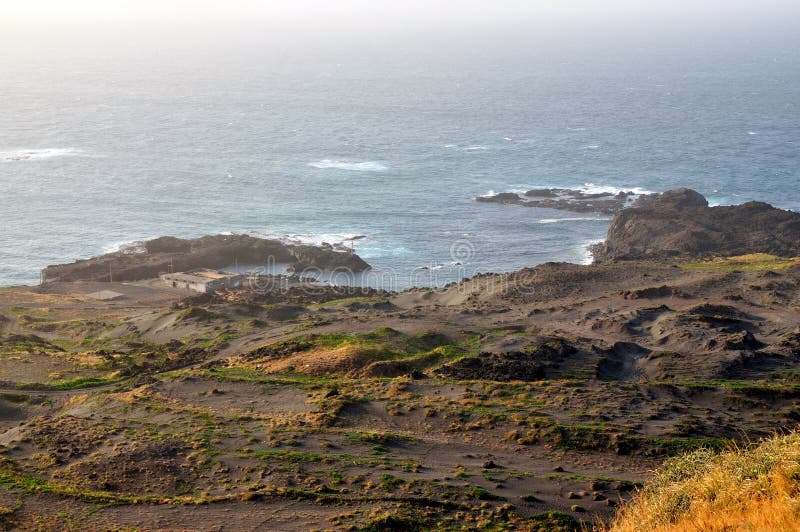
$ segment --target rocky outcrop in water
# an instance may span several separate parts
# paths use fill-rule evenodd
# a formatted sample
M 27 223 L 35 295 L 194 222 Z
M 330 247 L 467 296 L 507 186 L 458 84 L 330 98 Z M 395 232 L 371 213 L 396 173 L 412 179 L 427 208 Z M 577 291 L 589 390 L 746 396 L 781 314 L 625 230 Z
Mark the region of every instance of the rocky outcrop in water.
M 766 253 L 787 257 L 800 256 L 800 213 L 779 209 L 762 202 L 748 202 L 740 205 L 710 207 L 705 197 L 693 190 L 681 188 L 654 195 L 644 196 L 638 199 L 632 207 L 616 213 L 610 224 L 606 241 L 593 247 L 592 251 L 596 262 L 621 259 L 681 257 L 699 258 L 715 256 L 733 256 L 754 253 Z
M 48 266 L 43 272 L 43 281 L 76 281 L 80 280 L 103 281 L 131 281 L 154 278 L 163 273 L 173 271 L 188 271 L 200 268 L 220 269 L 236 264 L 264 264 L 269 260 L 279 263 L 289 263 L 297 272 L 307 268 L 326 270 L 343 268 L 356 272 L 368 269 L 369 265 L 355 253 L 335 250 L 331 248 L 286 244 L 278 240 L 263 239 L 245 235 L 212 235 L 193 239 L 183 239 L 167 236 L 144 242 L 134 250 L 120 251 L 68 264 Z
M 531 207 L 547 208 L 582 213 L 594 213 L 613 214 L 627 206 L 639 196 L 631 191 L 591 193 L 579 190 L 552 188 L 545 189 L 535 189 L 522 193 L 515 193 L 507 192 L 474 198 L 479 202 L 509 204 Z

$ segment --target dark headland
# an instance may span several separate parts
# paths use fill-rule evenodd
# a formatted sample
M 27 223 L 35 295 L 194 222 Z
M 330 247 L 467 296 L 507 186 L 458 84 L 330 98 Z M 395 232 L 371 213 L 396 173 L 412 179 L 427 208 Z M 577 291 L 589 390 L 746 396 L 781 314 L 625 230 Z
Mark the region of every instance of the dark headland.
M 143 242 L 131 250 L 120 251 L 68 264 L 49 266 L 42 271 L 42 281 L 123 281 L 135 281 L 156 277 L 164 272 L 185 271 L 203 268 L 210 269 L 221 269 L 239 264 L 244 265 L 263 266 L 269 262 L 286 264 L 294 270 L 312 269 L 329 270 L 344 268 L 354 272 L 367 270 L 370 266 L 356 254 L 343 247 L 287 244 L 279 240 L 234 234 L 230 235 L 213 235 L 192 239 L 183 239 L 167 236 Z
M 719 449 L 733 442 L 743 445 L 797 425 L 800 415 L 800 214 L 757 203 L 713 208 L 695 191 L 681 189 L 620 203 L 606 212 L 613 213 L 607 241 L 595 249 L 595 265 L 549 263 L 507 274 L 485 274 L 439 289 L 416 289 L 398 293 L 343 288 L 276 285 L 198 294 L 152 280 L 163 272 L 261 262 L 268 253 L 300 266 L 366 268 L 358 257 L 343 250 L 298 247 L 241 236 L 216 236 L 185 240 L 167 237 L 148 242 L 138 253 L 118 253 L 44 270 L 47 282 L 39 287 L 5 287 L 0 295 L 0 524 L 21 528 L 67 529 L 79 521 L 84 529 L 208 529 L 221 523 L 232 529 L 354 529 L 377 530 L 471 529 L 574 530 L 608 519 L 667 458 L 700 448 Z M 120 297 L 97 298 L 105 290 Z

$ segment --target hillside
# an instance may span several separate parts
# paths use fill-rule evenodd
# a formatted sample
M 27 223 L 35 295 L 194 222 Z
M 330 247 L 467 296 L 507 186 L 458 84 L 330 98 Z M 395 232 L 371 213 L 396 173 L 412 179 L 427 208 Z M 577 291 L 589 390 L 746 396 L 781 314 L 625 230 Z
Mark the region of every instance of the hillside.
M 0 290 L 0 522 L 8 528 L 74 530 L 99 529 L 281 529 L 391 530 L 464 529 L 578 530 L 612 521 L 618 530 L 670 527 L 670 518 L 691 531 L 693 517 L 711 520 L 722 507 L 734 517 L 769 508 L 771 521 L 754 521 L 756 528 L 794 522 L 782 493 L 795 494 L 790 476 L 796 437 L 776 440 L 757 449 L 717 456 L 712 452 L 794 429 L 800 419 L 800 259 L 750 252 L 733 256 L 670 255 L 658 258 L 605 260 L 593 265 L 549 263 L 507 274 L 485 274 L 437 289 L 415 289 L 399 293 L 323 285 L 302 279 L 205 294 L 174 288 L 157 279 L 118 282 L 96 279 L 90 266 L 87 279 Z M 150 266 L 175 253 L 205 258 L 215 255 L 178 239 L 159 239 L 139 258 Z M 135 259 L 112 256 L 97 261 L 129 262 L 131 276 L 138 271 Z M 211 238 L 212 245 L 248 245 L 253 242 Z M 95 298 L 103 289 L 118 293 L 110 300 Z M 762 487 L 776 496 L 751 497 Z M 677 191 L 692 203 L 698 200 L 691 192 Z M 82 276 L 80 263 L 64 269 Z M 625 506 L 640 485 L 648 486 Z
M 800 530 L 800 515 L 798 511 L 800 484 L 797 473 L 800 468 L 800 434 L 794 433 L 769 439 L 756 446 L 730 450 L 717 454 L 708 450 L 700 450 L 669 461 L 657 471 L 655 477 L 636 495 L 631 503 L 623 506 L 608 530 L 616 532 L 654 531 L 793 530 Z
M 605 263 L 592 266 L 549 264 L 505 275 L 485 275 L 439 290 L 414 290 L 397 294 L 341 288 L 235 292 L 222 297 L 190 296 L 155 283 L 70 282 L 0 290 L 2 322 L 0 451 L 2 455 L 0 498 L 7 522 L 25 528 L 39 522 L 58 529 L 117 526 L 208 529 L 208 523 L 230 522 L 241 529 L 269 525 L 289 529 L 401 526 L 405 529 L 504 526 L 532 529 L 612 518 L 615 507 L 666 458 L 696 448 L 723 448 L 730 440 L 757 439 L 798 421 L 800 268 L 795 262 L 761 255 L 722 261 Z M 97 301 L 85 295 L 106 287 L 125 295 L 115 301 Z

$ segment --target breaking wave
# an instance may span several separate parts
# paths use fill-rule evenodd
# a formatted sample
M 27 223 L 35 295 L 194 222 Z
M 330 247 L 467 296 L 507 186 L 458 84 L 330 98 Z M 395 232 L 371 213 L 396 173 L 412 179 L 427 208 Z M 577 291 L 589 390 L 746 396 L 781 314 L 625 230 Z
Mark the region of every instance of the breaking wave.
M 45 148 L 43 149 L 26 149 L 11 151 L 4 151 L 0 152 L 0 161 L 6 162 L 44 160 L 57 157 L 78 156 L 86 155 L 83 150 L 72 148 Z
M 446 148 L 469 153 L 469 152 L 473 152 L 486 151 L 490 149 L 488 146 L 482 145 L 467 145 L 463 146 L 455 144 L 446 144 L 445 147 Z
M 648 190 L 638 187 L 621 187 L 610 185 L 599 185 L 592 183 L 584 183 L 584 185 L 574 188 L 588 194 L 604 194 L 615 195 L 621 192 L 630 192 L 636 195 L 652 194 L 656 192 Z
M 377 161 L 369 161 L 359 162 L 331 159 L 323 159 L 319 161 L 310 163 L 309 166 L 320 169 L 334 169 L 351 171 L 370 172 L 382 172 L 388 170 L 389 167 Z
M 366 235 L 353 233 L 329 233 L 307 234 L 283 234 L 256 232 L 250 232 L 245 233 L 254 237 L 272 240 L 277 240 L 288 245 L 307 245 L 320 246 L 324 244 L 328 244 L 335 247 L 342 246 L 350 247 L 353 242 L 357 242 L 367 238 Z
M 588 221 L 609 221 L 609 218 L 601 217 L 567 217 L 565 218 L 551 218 L 538 220 L 537 223 L 542 224 L 547 224 L 565 222 Z

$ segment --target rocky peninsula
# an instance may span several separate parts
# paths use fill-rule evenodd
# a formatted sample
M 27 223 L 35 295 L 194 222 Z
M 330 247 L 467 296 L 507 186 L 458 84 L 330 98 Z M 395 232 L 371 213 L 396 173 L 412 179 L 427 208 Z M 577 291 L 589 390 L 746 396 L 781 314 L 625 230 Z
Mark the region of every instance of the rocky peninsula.
M 177 271 L 186 271 L 203 268 L 218 269 L 232 266 L 237 263 L 244 265 L 264 265 L 269 261 L 288 264 L 297 271 L 309 268 L 328 270 L 343 268 L 353 272 L 368 270 L 369 265 L 354 252 L 329 245 L 318 246 L 287 244 L 279 240 L 259 238 L 247 235 L 232 234 L 228 235 L 213 235 L 192 239 L 183 239 L 167 236 L 146 241 L 132 250 L 120 251 L 68 264 L 47 266 L 42 273 L 42 281 L 135 281 L 157 277 L 162 273 Z
M 596 261 L 631 259 L 677 257 L 702 258 L 713 256 L 730 256 L 757 253 L 765 253 L 787 257 L 800 257 L 800 213 L 779 209 L 762 202 L 749 202 L 739 205 L 710 207 L 705 197 L 693 190 L 683 188 L 652 195 L 642 196 L 631 207 L 617 212 L 610 223 L 607 240 L 591 249 Z

